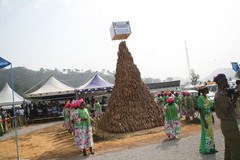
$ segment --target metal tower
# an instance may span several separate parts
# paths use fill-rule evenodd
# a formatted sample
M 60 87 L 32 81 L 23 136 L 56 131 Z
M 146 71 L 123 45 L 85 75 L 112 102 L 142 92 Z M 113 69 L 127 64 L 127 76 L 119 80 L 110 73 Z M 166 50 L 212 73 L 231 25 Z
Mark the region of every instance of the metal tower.
M 190 62 L 188 52 L 187 43 L 185 39 L 185 48 L 187 61 L 188 73 L 189 74 L 188 77 L 188 83 L 190 84 L 191 70 L 190 66 Z

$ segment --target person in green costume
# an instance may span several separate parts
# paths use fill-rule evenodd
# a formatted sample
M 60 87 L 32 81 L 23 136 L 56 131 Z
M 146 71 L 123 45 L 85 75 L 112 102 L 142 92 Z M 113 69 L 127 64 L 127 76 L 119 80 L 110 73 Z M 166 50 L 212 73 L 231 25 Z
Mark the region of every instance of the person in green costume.
M 66 131 L 67 129 L 70 134 L 71 134 L 72 131 L 70 127 L 70 122 L 71 124 L 70 119 L 70 103 L 66 103 L 63 110 L 64 122 L 64 126 L 66 129 Z
M 96 98 L 94 101 L 95 117 L 98 121 L 102 115 L 102 108 L 98 100 Z
M 174 99 L 173 97 L 169 97 L 167 101 L 167 103 L 164 107 L 165 117 L 165 121 L 164 123 L 166 131 L 166 136 L 167 134 L 168 138 L 174 138 L 172 139 L 178 138 L 177 136 L 181 134 L 180 119 L 179 121 L 178 112 L 179 108 L 175 102 L 174 104 Z
M 201 128 L 201 137 L 200 150 L 199 148 L 200 153 L 207 154 L 212 154 L 217 152 L 217 150 L 215 148 L 214 135 L 213 128 L 214 122 L 214 118 L 212 114 L 211 109 L 213 106 L 213 104 L 209 97 L 207 95 L 209 92 L 208 88 L 206 86 L 202 86 L 199 88 L 198 95 L 199 93 L 198 100 L 198 109 L 200 114 Z
M 186 92 L 182 92 L 181 102 L 180 109 L 180 118 L 181 118 L 186 115 Z
M 81 150 L 83 151 L 83 156 L 87 156 L 87 154 L 86 149 L 89 148 L 91 154 L 95 154 L 94 153 L 92 149 L 93 143 L 93 136 L 92 131 L 91 118 L 86 107 L 86 104 L 83 99 L 81 99 L 77 101 L 76 104 L 77 109 L 75 110 L 73 114 L 74 124 L 75 137 L 74 139 L 76 143 L 76 147 Z
M 175 95 L 174 100 L 174 101 L 180 108 L 181 102 L 181 98 L 179 97 L 179 93 L 177 92 L 173 95 Z
M 167 92 L 165 92 L 163 93 L 164 105 L 166 105 L 167 104 L 168 96 Z
M 190 118 L 191 116 L 193 120 L 194 118 L 194 105 L 192 97 L 191 97 L 189 92 L 186 92 L 185 103 L 185 114 L 186 120 L 190 121 L 192 119 Z
M 86 107 L 90 116 L 91 116 L 91 105 L 88 103 L 86 103 Z
M 156 99 L 157 103 L 160 107 L 164 107 L 164 102 L 163 95 L 159 93 L 157 98 Z

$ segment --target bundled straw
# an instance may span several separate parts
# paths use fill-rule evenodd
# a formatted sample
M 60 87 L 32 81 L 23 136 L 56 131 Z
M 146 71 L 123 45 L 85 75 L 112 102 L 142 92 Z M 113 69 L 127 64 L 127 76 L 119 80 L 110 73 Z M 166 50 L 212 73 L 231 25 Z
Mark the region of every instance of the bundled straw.
M 139 70 L 133 61 L 133 58 L 127 47 L 125 42 L 120 42 L 119 46 L 118 57 L 115 79 L 115 84 L 107 107 L 104 116 L 100 122 L 98 127 L 108 132 L 117 133 L 122 133 L 147 129 L 153 128 L 158 126 L 163 125 L 163 113 L 162 109 L 158 106 L 151 95 L 147 86 L 142 82 Z

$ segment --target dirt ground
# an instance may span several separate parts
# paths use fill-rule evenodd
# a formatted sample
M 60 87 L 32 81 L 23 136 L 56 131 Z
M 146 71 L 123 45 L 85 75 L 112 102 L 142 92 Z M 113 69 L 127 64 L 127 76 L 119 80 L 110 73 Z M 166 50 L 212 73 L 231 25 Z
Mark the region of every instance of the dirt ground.
M 74 158 L 82 156 L 82 152 L 75 148 L 74 136 L 69 134 L 61 124 L 57 124 L 50 127 L 22 135 L 18 136 L 19 151 L 20 159 L 42 160 L 45 159 L 64 159 L 74 157 Z M 100 132 L 96 135 L 94 135 L 94 150 L 96 155 L 101 154 L 108 152 L 126 149 L 152 143 L 161 142 L 167 138 L 165 134 L 165 130 L 163 126 L 151 129 L 139 131 L 128 133 L 118 134 L 102 133 Z M 3 160 L 9 159 L 8 160 L 16 159 L 16 146 L 15 139 L 13 138 L 0 142 L 0 159 Z M 185 137 L 193 134 L 200 131 L 201 127 L 198 119 L 188 122 L 181 120 L 182 128 L 182 134 L 179 138 Z

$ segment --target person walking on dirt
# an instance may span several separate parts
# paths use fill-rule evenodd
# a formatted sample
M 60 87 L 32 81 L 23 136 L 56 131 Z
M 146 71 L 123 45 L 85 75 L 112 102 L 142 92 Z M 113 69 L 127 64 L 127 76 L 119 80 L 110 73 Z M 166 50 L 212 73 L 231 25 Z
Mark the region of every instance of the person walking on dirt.
M 199 88 L 198 95 L 199 93 L 198 100 L 198 109 L 200 114 L 201 128 L 201 137 L 200 150 L 199 148 L 200 153 L 207 154 L 212 154 L 218 152 L 215 148 L 214 135 L 213 128 L 214 122 L 214 118 L 212 114 L 211 108 L 213 107 L 213 104 L 209 97 L 207 95 L 209 92 L 207 87 L 206 86 L 202 86 Z
M 76 147 L 81 150 L 83 150 L 83 156 L 87 156 L 87 154 L 86 149 L 89 148 L 91 154 L 95 154 L 94 153 L 92 149 L 93 143 L 93 135 L 92 131 L 91 118 L 86 107 L 85 108 L 86 104 L 83 99 L 81 99 L 76 102 L 77 109 L 74 111 L 73 116 L 74 124 L 75 130 L 74 128 L 75 133 L 75 137 Z
M 71 122 L 70 121 L 70 103 L 66 103 L 63 110 L 64 122 L 64 126 L 66 129 L 66 131 L 67 129 L 70 134 L 71 134 L 72 131 L 70 127 Z
M 172 139 L 178 138 L 177 136 L 181 134 L 180 120 L 179 119 L 178 114 L 179 108 L 175 102 L 174 104 L 174 99 L 173 97 L 169 97 L 167 101 L 167 103 L 164 107 L 165 115 L 165 120 L 164 124 L 166 129 L 166 133 L 169 139 L 170 138 L 174 138 Z

